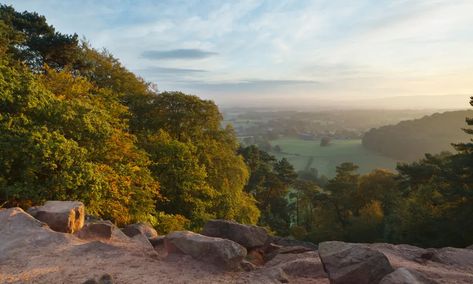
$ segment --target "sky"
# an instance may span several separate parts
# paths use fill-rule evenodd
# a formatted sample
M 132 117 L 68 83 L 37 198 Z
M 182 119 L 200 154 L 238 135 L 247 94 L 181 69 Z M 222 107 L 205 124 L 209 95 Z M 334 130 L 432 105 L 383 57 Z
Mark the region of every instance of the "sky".
M 397 97 L 442 96 L 448 96 L 466 107 L 468 96 L 473 95 L 473 0 L 313 0 L 286 0 L 192 1 L 110 0 L 104 1 L 22 0 L 18 1 L 1 1 L 20 10 L 34 11 L 46 16 L 49 23 L 62 33 L 76 33 L 91 43 L 94 48 L 105 48 L 114 54 L 127 68 L 151 82 L 156 83 L 160 92 L 177 90 L 215 100 L 219 105 L 284 104 L 312 104 L 318 102 L 348 102 Z

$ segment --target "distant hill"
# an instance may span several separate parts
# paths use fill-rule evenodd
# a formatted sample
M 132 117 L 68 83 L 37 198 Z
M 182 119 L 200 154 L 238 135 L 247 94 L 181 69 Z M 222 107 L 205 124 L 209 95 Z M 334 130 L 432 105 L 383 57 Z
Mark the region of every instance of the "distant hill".
M 470 110 L 466 111 L 453 111 L 435 114 L 418 119 L 413 120 L 403 121 L 395 125 L 390 125 L 372 129 L 365 134 L 362 141 L 364 147 L 393 158 L 408 161 L 416 160 L 423 157 L 425 153 L 438 153 L 444 151 L 453 151 L 452 143 L 467 141 L 470 138 L 461 129 L 466 126 L 465 117 L 473 117 L 473 111 Z

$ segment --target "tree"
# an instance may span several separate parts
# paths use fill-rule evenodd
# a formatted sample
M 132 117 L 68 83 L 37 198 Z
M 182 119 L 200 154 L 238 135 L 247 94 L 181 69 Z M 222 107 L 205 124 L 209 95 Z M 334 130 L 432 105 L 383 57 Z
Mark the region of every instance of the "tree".
M 291 221 L 291 209 L 288 200 L 289 187 L 294 183 L 297 176 L 292 165 L 284 158 L 279 161 L 273 156 L 253 145 L 244 148 L 240 148 L 239 152 L 243 155 L 245 162 L 249 167 L 250 171 L 250 176 L 249 181 L 244 190 L 250 193 L 256 198 L 258 207 L 261 212 L 260 225 L 269 226 L 279 234 L 284 235 L 288 235 Z
M 215 217 L 213 210 L 213 205 L 217 192 L 206 182 L 207 174 L 204 167 L 200 165 L 195 153 L 196 149 L 192 144 L 174 140 L 165 131 L 161 130 L 157 134 L 153 134 L 142 139 L 142 146 L 150 155 L 152 162 L 150 168 L 153 174 L 160 182 L 162 199 L 157 204 L 157 209 L 161 210 L 168 214 L 179 215 L 183 216 L 191 221 L 191 228 L 201 228 L 207 220 Z
M 9 46 L 9 51 L 14 57 L 20 61 L 26 62 L 32 69 L 39 70 L 45 64 L 57 69 L 61 69 L 69 65 L 80 65 L 80 51 L 78 37 L 76 34 L 72 35 L 67 35 L 56 32 L 54 27 L 47 24 L 45 17 L 41 16 L 36 13 L 24 12 L 23 13 L 17 12 L 10 6 L 4 5 L 0 5 L 0 20 L 13 29 L 18 36 L 14 36 Z
M 331 141 L 330 137 L 326 136 L 322 138 L 320 142 L 320 146 L 324 147 L 325 146 L 329 146 L 331 142 Z

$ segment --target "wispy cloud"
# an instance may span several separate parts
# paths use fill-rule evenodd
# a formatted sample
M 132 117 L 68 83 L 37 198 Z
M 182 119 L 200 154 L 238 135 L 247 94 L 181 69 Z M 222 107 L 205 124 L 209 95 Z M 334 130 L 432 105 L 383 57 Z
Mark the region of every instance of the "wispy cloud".
M 174 49 L 172 50 L 151 50 L 143 51 L 141 55 L 147 59 L 153 60 L 164 59 L 162 60 L 171 59 L 201 59 L 216 55 L 219 53 L 196 49 Z
M 433 95 L 471 92 L 473 85 L 473 35 L 470 28 L 473 24 L 473 0 L 365 0 L 357 1 L 335 0 L 330 1 L 294 0 L 269 1 L 259 0 L 224 1 L 155 1 L 151 0 L 133 1 L 110 0 L 106 3 L 90 0 L 76 1 L 44 0 L 3 0 L 19 10 L 30 10 L 43 14 L 59 31 L 83 35 L 97 48 L 106 47 L 129 68 L 137 72 L 145 78 L 158 84 L 162 90 L 181 90 L 205 97 L 212 97 L 219 103 L 230 96 L 251 100 L 257 97 L 287 96 L 294 100 L 298 98 L 310 99 L 325 98 L 344 100 L 347 96 L 353 98 L 404 95 Z
M 204 73 L 208 71 L 201 69 L 176 68 L 160 67 L 147 67 L 149 68 L 135 70 L 135 71 L 150 74 L 150 75 L 163 74 L 175 75 L 184 74 L 189 74 Z

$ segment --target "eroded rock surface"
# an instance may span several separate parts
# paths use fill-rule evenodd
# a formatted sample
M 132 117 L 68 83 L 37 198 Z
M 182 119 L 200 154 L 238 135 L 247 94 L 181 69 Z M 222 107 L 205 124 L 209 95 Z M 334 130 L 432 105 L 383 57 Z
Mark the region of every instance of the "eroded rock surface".
M 349 283 L 365 284 L 378 283 L 386 275 L 394 271 L 387 257 L 382 253 L 372 249 L 367 246 L 358 244 L 352 244 L 335 241 L 330 242 L 324 242 L 319 244 L 319 254 L 324 267 L 328 274 L 331 282 L 336 284 Z

